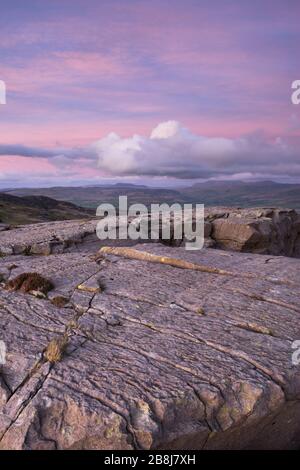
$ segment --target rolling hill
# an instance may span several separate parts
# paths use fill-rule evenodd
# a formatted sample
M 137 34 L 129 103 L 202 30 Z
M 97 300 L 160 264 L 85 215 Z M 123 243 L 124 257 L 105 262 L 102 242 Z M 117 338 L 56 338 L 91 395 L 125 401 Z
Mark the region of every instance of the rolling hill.
M 2 223 L 16 225 L 50 221 L 87 218 L 94 214 L 94 212 L 77 206 L 71 203 L 57 200 L 43 196 L 31 196 L 21 197 L 4 193 L 0 193 L 0 222 Z

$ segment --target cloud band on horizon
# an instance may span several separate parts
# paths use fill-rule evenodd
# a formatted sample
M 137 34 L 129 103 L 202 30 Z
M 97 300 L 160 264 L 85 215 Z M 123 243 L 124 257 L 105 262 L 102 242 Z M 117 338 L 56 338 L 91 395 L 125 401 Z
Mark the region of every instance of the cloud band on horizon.
M 170 177 L 180 179 L 205 179 L 223 176 L 231 177 L 236 174 L 245 173 L 252 174 L 254 171 L 262 176 L 269 177 L 272 170 L 272 175 L 281 175 L 300 176 L 300 165 L 298 153 L 295 147 L 278 138 L 270 142 L 261 132 L 237 138 L 207 137 L 200 135 L 196 135 L 176 121 L 167 121 L 159 124 L 153 129 L 149 137 L 136 134 L 125 139 L 112 131 L 105 137 L 84 147 L 70 148 L 39 148 L 20 145 L 0 145 L 0 156 L 19 156 L 46 159 L 59 169 L 79 162 L 83 165 L 103 173 L 104 176 L 129 176 Z

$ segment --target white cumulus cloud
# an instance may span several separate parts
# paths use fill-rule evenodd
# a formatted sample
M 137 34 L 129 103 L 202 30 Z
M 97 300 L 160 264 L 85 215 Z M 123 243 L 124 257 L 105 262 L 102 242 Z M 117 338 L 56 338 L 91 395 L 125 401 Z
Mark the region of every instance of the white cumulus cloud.
M 28 147 L 21 145 L 0 145 L 0 155 L 18 155 L 26 157 L 44 158 L 50 160 L 58 169 L 69 168 L 74 163 L 101 172 L 107 176 L 134 177 L 142 176 L 147 177 L 172 177 L 180 179 L 211 178 L 231 178 L 235 175 L 247 174 L 251 175 L 256 174 L 267 178 L 271 175 L 275 177 L 287 176 L 300 177 L 299 141 L 292 145 L 279 137 L 272 140 L 268 139 L 261 133 L 235 138 L 211 137 L 195 134 L 175 120 L 159 123 L 147 136 L 135 135 L 124 138 L 113 132 L 86 147 L 49 149 Z
M 258 171 L 267 174 L 275 171 L 282 172 L 282 163 L 293 163 L 294 169 L 300 175 L 300 162 L 296 151 L 279 138 L 270 142 L 259 133 L 249 136 L 234 139 L 219 137 L 207 137 L 194 134 L 176 121 L 168 121 L 159 124 L 152 131 L 149 137 L 141 136 L 136 134 L 129 138 L 123 138 L 116 134 L 112 133 L 96 142 L 91 147 L 92 153 L 96 153 L 99 168 L 113 175 L 170 176 L 180 178 L 206 178 L 221 175 Z

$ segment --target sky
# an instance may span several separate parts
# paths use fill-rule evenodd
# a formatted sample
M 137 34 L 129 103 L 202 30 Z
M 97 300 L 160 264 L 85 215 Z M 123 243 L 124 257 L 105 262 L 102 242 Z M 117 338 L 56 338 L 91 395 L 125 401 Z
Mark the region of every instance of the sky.
M 300 78 L 300 4 L 298 0 L 54 0 L 1 0 L 0 31 L 0 79 L 6 83 L 6 105 L 0 104 L 0 187 L 71 185 L 127 181 L 162 186 L 173 186 L 207 180 L 252 180 L 271 179 L 284 182 L 300 182 L 300 105 L 291 104 L 292 82 Z

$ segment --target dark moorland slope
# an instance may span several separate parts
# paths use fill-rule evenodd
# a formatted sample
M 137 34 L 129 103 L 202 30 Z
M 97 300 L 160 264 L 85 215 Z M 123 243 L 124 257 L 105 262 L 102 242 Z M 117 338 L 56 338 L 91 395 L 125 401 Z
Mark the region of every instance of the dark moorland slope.
M 79 207 L 71 203 L 57 200 L 43 196 L 33 196 L 19 197 L 4 193 L 0 193 L 0 222 L 8 224 L 25 224 L 58 220 L 62 220 L 86 218 L 94 214 L 94 211 Z

